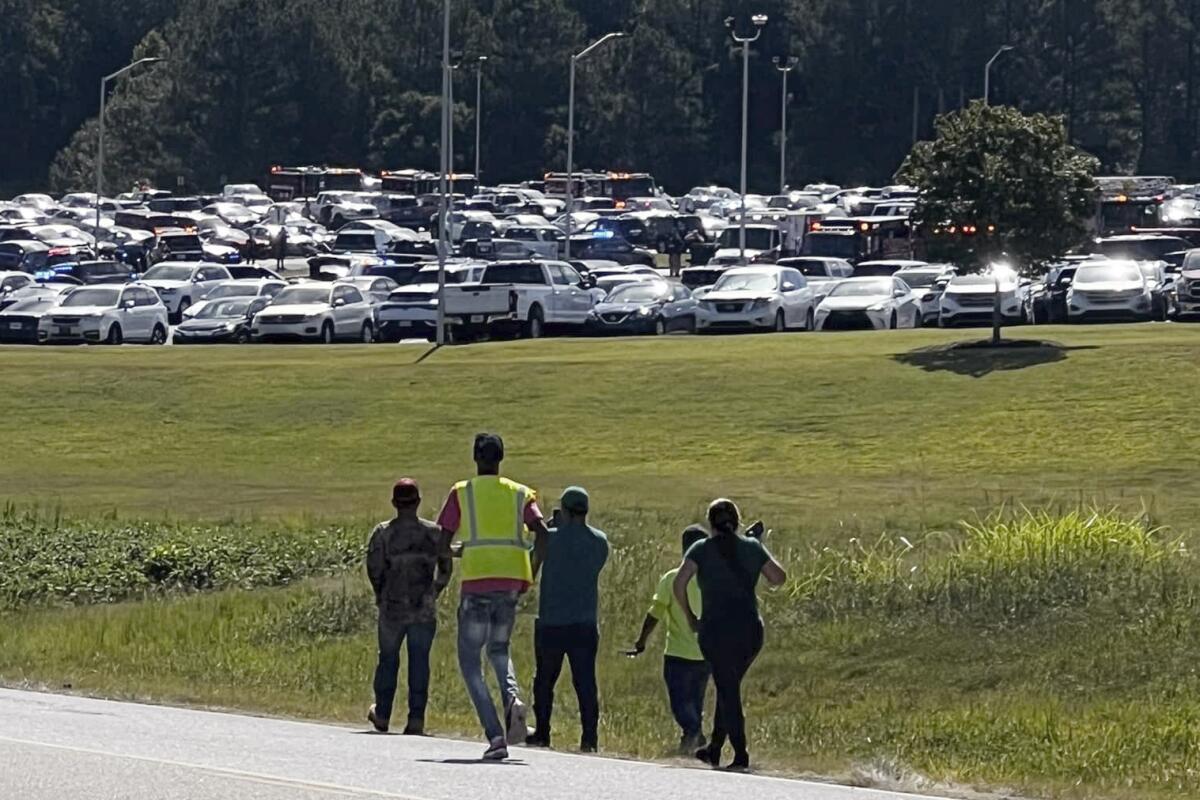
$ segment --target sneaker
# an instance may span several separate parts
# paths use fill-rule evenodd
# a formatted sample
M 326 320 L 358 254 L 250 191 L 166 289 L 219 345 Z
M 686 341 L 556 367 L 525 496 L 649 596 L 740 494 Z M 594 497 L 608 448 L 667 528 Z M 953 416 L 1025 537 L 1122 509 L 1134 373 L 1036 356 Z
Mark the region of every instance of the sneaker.
M 506 709 L 506 724 L 507 742 L 511 744 L 517 744 L 526 742 L 529 736 L 529 730 L 527 722 L 527 710 L 525 704 L 518 698 L 514 697 Z
M 535 731 L 526 738 L 525 744 L 530 747 L 547 748 L 551 747 L 550 735 L 540 733 Z
M 703 734 L 699 733 L 695 734 L 682 736 L 680 740 L 679 751 L 682 754 L 690 754 L 695 753 L 698 749 L 705 748 L 707 744 L 707 740 Z
M 580 753 L 589 753 L 593 754 L 598 752 L 598 745 L 596 742 L 584 741 L 580 743 Z
M 403 735 L 412 736 L 425 736 L 424 725 L 424 720 L 416 718 L 409 718 L 403 731 Z
M 696 759 L 713 767 L 718 767 L 720 754 L 714 751 L 711 745 L 697 749 L 694 754 Z
M 372 724 L 376 732 L 383 733 L 387 733 L 389 729 L 389 721 L 379 719 L 376 714 L 376 705 L 372 704 L 369 708 L 367 714 L 367 721 Z
M 750 764 L 748 755 L 744 754 L 740 756 L 735 756 L 733 761 L 723 770 L 727 772 L 742 773 L 750 773 Z
M 484 761 L 502 761 L 509 757 L 506 740 L 502 737 L 497 737 L 491 741 L 483 756 Z

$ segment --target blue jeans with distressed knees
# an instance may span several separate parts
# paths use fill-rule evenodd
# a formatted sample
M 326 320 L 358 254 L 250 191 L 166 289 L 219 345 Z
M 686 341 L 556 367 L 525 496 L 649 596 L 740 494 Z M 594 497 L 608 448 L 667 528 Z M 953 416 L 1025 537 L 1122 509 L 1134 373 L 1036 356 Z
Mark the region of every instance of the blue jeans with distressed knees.
M 462 595 L 458 612 L 458 633 L 457 646 L 459 666 L 470 697 L 488 739 L 504 738 L 505 730 L 487 686 L 481 666 L 481 652 L 485 650 L 500 688 L 503 708 L 507 708 L 513 698 L 519 697 L 520 692 L 510 657 L 510 642 L 515 622 L 518 591 L 503 591 Z

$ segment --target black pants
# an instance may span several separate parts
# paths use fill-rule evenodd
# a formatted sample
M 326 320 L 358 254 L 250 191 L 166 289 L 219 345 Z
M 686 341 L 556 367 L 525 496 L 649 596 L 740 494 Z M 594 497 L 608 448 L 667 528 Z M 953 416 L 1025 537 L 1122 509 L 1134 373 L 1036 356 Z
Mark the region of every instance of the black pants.
M 716 692 L 716 705 L 710 747 L 718 755 L 728 738 L 734 749 L 736 758 L 742 759 L 748 757 L 741 689 L 743 679 L 763 645 L 763 627 L 760 618 L 744 620 L 711 620 L 701 626 L 699 641 L 702 652 L 711 668 Z
M 663 675 L 667 688 L 671 711 L 685 738 L 692 738 L 702 732 L 704 702 L 710 675 L 710 668 L 707 662 L 690 660 L 668 655 L 664 657 Z
M 535 628 L 535 649 L 536 671 L 533 690 L 536 721 L 535 736 L 548 741 L 550 737 L 555 687 L 561 674 L 564 658 L 569 659 L 573 683 L 580 711 L 582 732 L 581 744 L 595 746 L 598 740 L 599 705 L 595 666 L 599 640 L 598 627 L 594 624 L 582 624 L 559 626 L 544 626 L 539 622 Z

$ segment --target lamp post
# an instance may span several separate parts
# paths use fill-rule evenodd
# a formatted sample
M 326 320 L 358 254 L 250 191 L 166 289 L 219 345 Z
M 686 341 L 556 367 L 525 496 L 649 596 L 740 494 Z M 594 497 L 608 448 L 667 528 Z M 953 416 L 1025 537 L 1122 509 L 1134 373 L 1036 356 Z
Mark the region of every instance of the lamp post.
M 574 127 L 575 79 L 577 62 L 598 47 L 611 40 L 624 37 L 626 33 L 620 32 L 610 32 L 592 43 L 578 53 L 571 56 L 569 74 L 568 131 L 567 158 L 566 222 L 565 258 L 570 259 L 571 240 L 573 224 L 573 149 Z
M 443 7 L 442 99 L 440 160 L 440 186 L 438 245 L 438 296 L 436 345 L 441 346 L 446 343 L 445 306 L 445 271 L 447 252 L 449 245 L 449 205 L 447 177 L 448 168 L 450 113 L 449 103 L 450 93 L 450 0 L 444 0 Z
M 766 14 L 755 14 L 750 18 L 755 30 L 754 35 L 750 37 L 738 36 L 735 25 L 736 21 L 732 16 L 725 19 L 725 24 L 729 31 L 734 42 L 741 45 L 743 57 L 742 135 L 741 150 L 741 157 L 739 245 L 740 252 L 739 263 L 745 264 L 746 234 L 746 209 L 745 198 L 747 191 L 747 147 L 748 125 L 749 63 L 750 44 L 760 37 L 768 18 Z
M 984 93 L 983 98 L 985 107 L 990 105 L 990 72 L 993 65 L 1000 57 L 1003 54 L 1014 49 L 1012 45 L 1002 45 L 986 64 L 984 72 Z
M 106 83 L 142 64 L 159 62 L 166 59 L 155 57 L 146 57 L 133 62 L 111 74 L 103 77 L 100 82 L 100 91 L 98 125 L 98 143 L 96 163 L 96 231 L 95 236 L 98 242 L 100 229 L 101 215 L 100 201 L 103 191 L 104 140 L 105 124 Z
M 777 69 L 782 75 L 781 126 L 780 159 L 780 195 L 786 191 L 786 156 L 787 134 L 787 109 L 788 101 L 787 86 L 789 73 L 798 65 L 799 59 L 795 57 L 790 57 L 781 58 L 777 56 L 772 59 Z
M 488 56 L 479 56 L 476 60 L 477 68 L 475 115 L 475 157 L 474 172 L 477 185 L 480 179 L 481 125 L 482 103 L 482 72 L 484 65 L 488 60 Z
M 448 113 L 447 145 L 448 187 L 451 211 L 454 192 L 454 177 L 455 173 L 454 158 L 454 124 L 453 120 L 454 106 L 454 75 L 461 65 L 462 56 L 461 52 L 456 51 L 451 53 L 451 59 L 448 70 L 449 77 L 447 93 Z

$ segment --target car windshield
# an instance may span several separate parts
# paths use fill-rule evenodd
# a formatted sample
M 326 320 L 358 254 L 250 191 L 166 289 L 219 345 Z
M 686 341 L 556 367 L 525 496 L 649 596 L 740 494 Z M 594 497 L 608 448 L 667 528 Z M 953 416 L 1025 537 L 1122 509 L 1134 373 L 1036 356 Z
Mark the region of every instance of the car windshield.
M 275 298 L 274 305 L 280 306 L 292 304 L 307 304 L 328 303 L 329 297 L 329 289 L 324 287 L 290 287 L 281 291 Z
M 183 281 L 190 280 L 193 270 L 191 266 L 178 266 L 160 265 L 150 268 L 143 276 L 143 280 L 160 280 Z
M 220 318 L 241 317 L 245 316 L 251 301 L 247 299 L 234 299 L 206 303 L 196 315 L 197 318 L 208 319 Z
M 723 275 L 713 287 L 713 291 L 774 291 L 777 287 L 777 280 L 775 274 L 762 272 L 744 272 Z
M 938 273 L 930 272 L 898 272 L 895 276 L 901 279 L 912 288 L 923 288 L 932 286 L 938 277 Z
M 956 277 L 949 284 L 950 287 L 973 287 L 980 286 L 995 287 L 996 283 L 996 278 L 990 274 L 979 274 Z M 1011 289 L 1014 283 L 1012 278 L 1001 275 L 999 279 L 1000 285 L 1002 289 L 1008 288 Z
M 786 262 L 787 266 L 797 269 L 803 274 L 808 277 L 828 277 L 830 269 L 829 263 L 821 259 L 791 259 Z
M 636 303 L 641 302 L 650 302 L 669 297 L 671 293 L 670 287 L 664 283 L 656 281 L 629 284 L 618 287 L 606 298 L 606 302 Z
M 215 287 L 207 294 L 207 299 L 211 300 L 220 298 L 231 297 L 252 297 L 258 295 L 258 286 L 250 284 L 228 284 Z
M 848 281 L 840 283 L 830 291 L 829 297 L 881 296 L 889 295 L 892 290 L 892 282 L 885 280 L 875 280 L 871 281 Z
M 1076 272 L 1075 283 L 1120 282 L 1132 282 L 1141 280 L 1143 274 L 1135 264 L 1116 264 L 1082 265 Z
M 72 291 L 62 302 L 63 307 L 78 307 L 99 306 L 116 307 L 120 296 L 120 289 L 85 288 Z
M 746 239 L 745 248 L 753 250 L 768 250 L 774 246 L 776 231 L 764 228 L 749 228 L 745 230 Z M 719 238 L 719 247 L 727 249 L 740 248 L 740 227 L 731 227 L 722 231 Z

